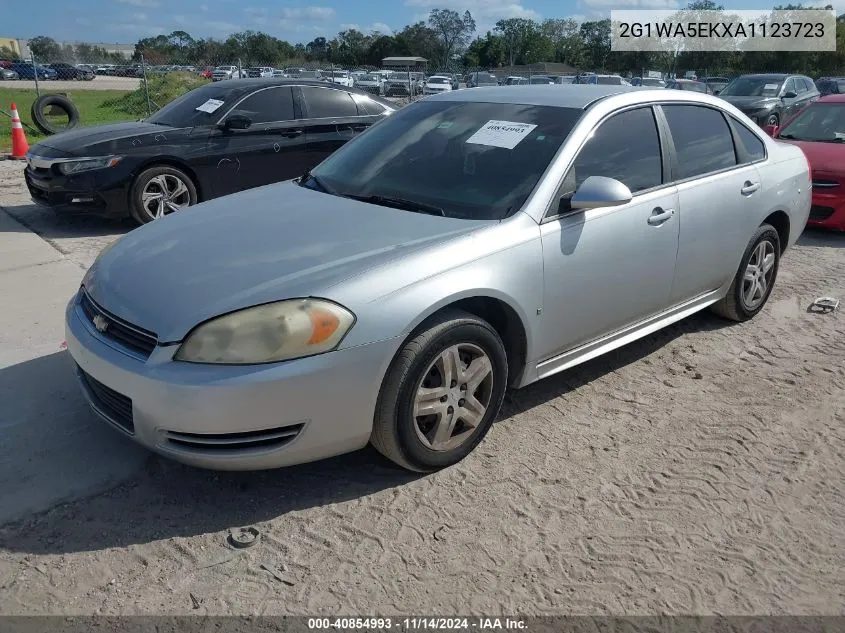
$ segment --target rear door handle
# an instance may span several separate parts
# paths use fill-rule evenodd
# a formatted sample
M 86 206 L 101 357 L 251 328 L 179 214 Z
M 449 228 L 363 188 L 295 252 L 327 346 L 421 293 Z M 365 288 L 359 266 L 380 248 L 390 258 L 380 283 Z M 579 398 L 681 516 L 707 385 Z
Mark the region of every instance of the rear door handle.
M 760 183 L 753 183 L 750 181 L 746 181 L 743 186 L 741 190 L 741 194 L 746 196 L 751 194 L 757 191 L 760 187 Z
M 674 209 L 663 210 L 662 208 L 658 207 L 653 210 L 652 215 L 648 219 L 648 224 L 653 225 L 660 225 L 664 223 L 670 219 L 674 214 Z
M 299 129 L 300 130 L 289 130 L 281 133 L 281 136 L 288 138 L 292 138 L 300 136 L 303 134 L 303 130 Z

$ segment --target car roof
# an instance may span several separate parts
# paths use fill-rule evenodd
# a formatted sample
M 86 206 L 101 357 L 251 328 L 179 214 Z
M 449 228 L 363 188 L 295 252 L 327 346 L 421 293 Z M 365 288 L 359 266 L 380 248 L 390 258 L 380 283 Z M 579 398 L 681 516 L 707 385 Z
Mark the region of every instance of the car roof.
M 795 75 L 793 75 L 782 73 L 752 73 L 748 74 L 741 75 L 741 77 L 757 77 L 771 79 L 777 79 L 782 80 Z
M 824 96 L 815 101 L 818 103 L 845 103 L 845 94 L 833 94 L 831 95 Z
M 516 90 L 511 86 L 481 87 L 470 90 L 454 91 L 428 97 L 429 100 L 442 100 L 530 105 L 583 109 L 599 99 L 626 92 L 643 90 L 642 88 L 624 85 L 562 85 L 529 85 Z

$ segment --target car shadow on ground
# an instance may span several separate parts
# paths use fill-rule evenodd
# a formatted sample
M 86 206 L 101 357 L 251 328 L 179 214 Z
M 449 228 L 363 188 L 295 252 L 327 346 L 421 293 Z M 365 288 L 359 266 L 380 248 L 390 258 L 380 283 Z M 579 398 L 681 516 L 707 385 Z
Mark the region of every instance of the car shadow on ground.
M 217 472 L 191 468 L 151 454 L 137 475 L 109 491 L 86 500 L 69 503 L 0 528 L 0 548 L 35 554 L 59 554 L 126 546 L 175 537 L 188 537 L 240 526 L 260 524 L 293 511 L 348 501 L 408 483 L 424 475 L 410 473 L 395 466 L 369 448 L 325 461 L 270 471 L 250 472 Z M 718 329 L 731 324 L 706 313 L 694 316 L 621 349 L 519 391 L 510 393 L 499 419 L 508 418 L 589 383 L 605 373 L 637 361 L 684 334 Z M 20 381 L 21 374 L 47 376 L 48 380 L 32 382 L 27 397 L 48 400 L 55 392 L 67 389 L 76 380 L 70 371 L 56 372 L 55 363 L 67 363 L 60 353 L 0 370 L 0 389 L 8 382 Z M 117 434 L 98 421 L 88 430 L 92 435 L 92 446 L 103 446 L 102 434 Z M 75 459 L 82 461 L 99 459 L 97 450 L 80 452 Z M 32 448 L 24 445 L 10 449 L 28 452 Z M 7 467 L 0 463 L 0 482 L 7 479 L 2 470 Z M 61 410 L 61 402 L 52 407 Z
M 845 248 L 845 232 L 836 232 L 817 228 L 807 227 L 797 241 L 798 246 L 819 247 Z
M 9 205 L 2 207 L 9 215 L 48 242 L 70 238 L 104 237 L 126 233 L 137 226 L 130 219 L 112 219 L 91 212 L 73 208 L 46 208 L 31 204 Z

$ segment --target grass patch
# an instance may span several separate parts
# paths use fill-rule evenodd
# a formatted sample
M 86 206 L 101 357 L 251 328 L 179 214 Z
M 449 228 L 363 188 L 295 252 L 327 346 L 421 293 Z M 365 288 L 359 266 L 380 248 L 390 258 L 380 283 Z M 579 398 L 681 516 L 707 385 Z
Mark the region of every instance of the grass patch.
M 133 115 L 107 104 L 115 99 L 115 91 L 72 90 L 67 91 L 67 95 L 79 111 L 82 126 L 87 126 L 117 122 L 136 120 L 146 116 L 146 107 Z M 35 130 L 31 117 L 31 107 L 36 98 L 36 91 L 1 87 L 0 92 L 0 110 L 8 113 L 11 103 L 16 103 L 24 128 L 28 142 L 32 145 L 47 137 L 39 132 L 34 132 L 25 125 L 29 124 Z M 0 113 L 0 152 L 7 153 L 11 148 L 11 119 Z M 46 90 L 41 94 L 50 94 Z
M 149 97 L 151 109 L 154 112 L 176 98 L 211 81 L 192 73 L 178 73 L 156 74 L 148 74 Z M 146 117 L 147 109 L 147 97 L 142 85 L 138 90 L 119 95 L 105 102 L 104 106 L 128 114 L 141 113 Z

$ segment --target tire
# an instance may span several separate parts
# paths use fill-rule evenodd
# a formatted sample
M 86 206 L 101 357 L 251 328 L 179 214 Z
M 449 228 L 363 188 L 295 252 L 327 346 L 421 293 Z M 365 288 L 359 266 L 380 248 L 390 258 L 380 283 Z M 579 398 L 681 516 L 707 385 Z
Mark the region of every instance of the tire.
M 507 357 L 500 337 L 488 323 L 468 313 L 457 310 L 449 310 L 433 318 L 424 329 L 407 342 L 394 359 L 382 385 L 376 409 L 371 444 L 383 455 L 400 466 L 415 472 L 431 472 L 458 463 L 480 443 L 489 430 L 500 409 L 507 385 L 508 373 Z M 467 381 L 466 386 L 456 381 L 443 390 L 443 357 L 455 358 L 448 353 L 457 348 L 462 366 L 465 361 L 479 362 L 477 376 L 486 376 L 479 383 L 477 378 L 459 376 Z M 434 397 L 442 390 L 448 400 L 432 399 L 426 407 L 441 413 L 416 417 L 414 413 L 419 389 L 427 389 Z M 443 426 L 446 432 L 439 441 L 435 430 L 448 419 L 453 421 L 452 426 Z M 466 407 L 464 397 L 470 391 L 476 407 Z M 466 371 L 473 366 L 470 362 L 459 371 Z M 483 358 L 489 360 L 489 369 L 484 365 Z M 475 421 L 471 423 L 464 421 L 472 419 L 475 410 Z
M 147 168 L 134 179 L 129 192 L 129 214 L 139 224 L 147 224 L 162 215 L 154 215 L 154 211 L 158 211 L 160 201 L 165 215 L 196 204 L 198 200 L 196 187 L 192 179 L 183 171 L 177 168 L 165 165 L 160 165 Z M 158 193 L 163 195 L 159 198 L 153 197 Z M 177 181 L 182 183 L 182 188 L 178 187 Z M 174 206 L 166 204 L 169 200 Z
M 727 319 L 738 322 L 743 322 L 752 318 L 762 310 L 768 300 L 778 273 L 781 250 L 779 236 L 776 230 L 769 224 L 763 224 L 758 229 L 750 241 L 743 255 L 739 268 L 725 297 L 711 307 L 715 313 Z M 751 289 L 751 281 L 745 281 L 746 273 L 750 271 L 749 265 L 755 267 L 752 260 L 757 261 L 759 257 L 759 248 L 765 251 L 767 260 L 770 253 L 773 257 L 770 268 L 762 274 L 765 281 L 765 289 L 760 296 L 750 303 L 747 299 L 748 293 Z
M 31 114 L 33 121 L 38 129 L 45 134 L 51 135 L 77 127 L 80 122 L 80 116 L 78 110 L 69 99 L 61 95 L 43 95 L 35 100 L 31 109 Z M 68 122 L 66 126 L 60 127 L 54 125 L 44 116 L 44 111 L 47 106 L 63 110 L 68 118 Z
M 776 113 L 772 113 L 767 117 L 765 126 L 766 125 L 771 125 L 778 126 L 780 121 L 779 115 Z

